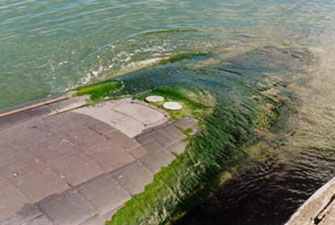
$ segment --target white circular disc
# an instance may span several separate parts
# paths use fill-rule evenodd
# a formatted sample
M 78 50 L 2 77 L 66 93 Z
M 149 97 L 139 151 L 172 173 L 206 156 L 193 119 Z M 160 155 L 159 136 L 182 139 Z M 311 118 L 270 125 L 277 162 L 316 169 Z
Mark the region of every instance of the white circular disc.
M 181 110 L 183 106 L 179 103 L 177 102 L 167 102 L 163 104 L 163 106 L 165 109 L 172 110 Z
M 148 102 L 154 102 L 152 103 L 164 101 L 164 97 L 160 96 L 149 96 L 144 99 Z

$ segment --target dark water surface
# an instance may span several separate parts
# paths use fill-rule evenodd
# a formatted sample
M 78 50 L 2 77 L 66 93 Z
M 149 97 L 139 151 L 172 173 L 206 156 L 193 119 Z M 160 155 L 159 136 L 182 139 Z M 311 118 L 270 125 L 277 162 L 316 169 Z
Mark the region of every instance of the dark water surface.
M 175 223 L 181 225 L 216 225 L 279 225 L 285 223 L 291 214 L 317 189 L 335 174 L 335 0 L 313 0 L 309 1 L 295 0 L 274 1 L 254 0 L 152 0 L 145 1 L 125 0 L 75 0 L 71 1 L 4 0 L 0 2 L 0 109 L 69 90 L 77 86 L 119 76 L 127 84 L 122 94 L 134 94 L 154 88 L 172 85 L 202 89 L 211 93 L 217 98 L 218 112 L 224 124 L 223 112 L 227 108 L 242 108 L 241 114 L 254 111 L 252 107 L 245 103 L 246 97 L 258 88 L 266 84 L 265 79 L 273 77 L 280 79 L 282 93 L 289 101 L 288 107 L 282 109 L 280 118 L 270 134 L 261 137 L 262 148 L 274 152 L 276 156 L 256 165 L 252 165 L 225 185 L 215 190 L 211 196 Z M 163 60 L 170 60 L 169 64 L 153 67 Z M 241 118 L 234 118 L 236 123 Z

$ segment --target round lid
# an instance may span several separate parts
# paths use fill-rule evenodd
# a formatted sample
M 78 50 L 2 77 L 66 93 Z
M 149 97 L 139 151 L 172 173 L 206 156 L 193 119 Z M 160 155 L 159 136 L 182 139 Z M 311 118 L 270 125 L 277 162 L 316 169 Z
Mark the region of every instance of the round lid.
M 183 106 L 179 103 L 177 102 L 167 102 L 163 104 L 163 106 L 165 109 L 172 110 L 181 110 Z
M 152 103 L 164 101 L 164 97 L 160 96 L 149 96 L 144 99 L 148 102 L 154 102 Z

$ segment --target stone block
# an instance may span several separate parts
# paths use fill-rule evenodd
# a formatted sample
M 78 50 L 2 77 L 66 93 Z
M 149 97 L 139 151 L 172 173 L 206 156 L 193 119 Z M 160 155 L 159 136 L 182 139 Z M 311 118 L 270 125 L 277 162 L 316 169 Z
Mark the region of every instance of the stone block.
M 14 214 L 25 204 L 30 202 L 29 201 L 27 197 L 17 188 L 12 184 L 5 178 L 4 177 L 0 177 L 0 224 L 4 223 L 4 221 L 15 215 Z
M 170 136 L 171 137 L 178 141 L 180 141 L 186 138 L 187 136 L 179 129 L 173 125 L 169 125 L 165 127 L 161 130 Z
M 74 225 L 79 224 L 83 222 L 97 213 L 93 206 L 85 199 L 81 196 L 75 191 L 69 191 L 59 195 L 54 195 L 50 196 L 42 201 L 38 203 L 38 206 L 43 213 L 49 218 L 50 218 L 53 223 L 57 225 Z
M 18 176 L 15 177 L 10 174 L 7 174 L 7 179 L 17 187 L 21 192 L 25 194 L 25 196 L 33 202 L 36 202 L 48 196 L 56 193 L 60 193 L 68 189 L 70 187 L 60 178 L 59 178 L 57 174 L 52 171 L 46 166 L 39 163 L 33 164 L 15 171 L 13 169 L 11 173 L 18 173 Z
M 162 167 L 166 166 L 172 162 L 175 158 L 175 157 L 161 146 L 161 145 L 154 141 L 144 144 L 144 148 L 149 152 L 139 160 L 149 169 L 153 172 L 155 173 L 159 172 Z
M 102 214 L 112 210 L 118 208 L 128 200 L 130 199 L 130 196 L 125 189 L 124 189 L 115 181 L 111 175 L 103 175 L 83 184 L 78 187 L 78 191 Z
M 19 151 L 16 150 L 11 144 L 4 140 L 4 138 L 0 136 L 0 167 L 7 165 L 16 160 L 17 156 L 19 155 Z
M 133 118 L 139 121 L 145 125 L 147 126 L 151 126 L 156 124 L 160 122 L 161 123 L 165 122 L 168 120 L 167 119 L 163 113 L 148 106 L 144 105 L 134 102 L 133 103 L 125 102 L 124 103 L 120 102 L 120 103 L 116 105 L 113 109 L 114 110 L 121 113 Z
M 184 118 L 180 120 L 178 120 L 174 122 L 175 125 L 183 130 L 185 130 L 193 127 L 198 123 L 197 120 L 193 119 L 194 118 L 186 117 L 188 118 Z
M 107 135 L 108 140 L 120 148 L 125 149 L 129 149 L 134 147 L 138 145 L 138 143 L 132 138 L 131 138 L 124 134 L 119 131 L 115 130 L 117 131 L 112 132 Z
M 90 116 L 101 121 L 106 123 L 113 127 L 114 127 L 130 137 L 133 137 L 137 135 L 142 132 L 145 128 L 144 124 L 137 120 L 127 115 L 113 110 L 113 104 L 105 103 L 97 107 L 87 107 L 76 110 L 74 112 L 79 113 Z
M 100 168 L 94 161 L 80 153 L 76 152 L 77 153 L 67 154 L 61 155 L 53 159 L 46 162 L 46 165 L 53 169 L 59 176 L 59 177 L 63 179 L 68 183 L 74 186 L 89 180 L 103 173 L 103 172 Z
M 79 225 L 101 225 L 105 224 L 106 221 L 111 220 L 112 216 L 116 213 L 119 208 L 116 208 L 104 214 L 94 215 L 96 216 L 92 217 L 85 221 L 81 224 Z
M 137 145 L 134 147 L 126 150 L 126 151 L 135 158 L 138 159 L 145 156 L 147 153 L 147 152 L 141 145 Z
M 34 219 L 28 223 L 26 224 L 29 225 L 54 225 L 54 224 L 49 218 L 44 215 L 41 216 Z
M 149 170 L 142 164 L 138 162 L 135 162 L 135 163 L 128 165 L 117 170 L 112 173 L 115 180 L 116 179 L 131 195 L 135 195 L 140 193 L 144 191 L 144 187 L 153 180 L 153 174 L 154 173 Z
M 180 154 L 184 153 L 184 152 L 186 149 L 186 147 L 188 143 L 183 141 L 179 141 L 181 142 L 178 142 L 168 147 L 167 148 L 168 151 L 173 153 Z

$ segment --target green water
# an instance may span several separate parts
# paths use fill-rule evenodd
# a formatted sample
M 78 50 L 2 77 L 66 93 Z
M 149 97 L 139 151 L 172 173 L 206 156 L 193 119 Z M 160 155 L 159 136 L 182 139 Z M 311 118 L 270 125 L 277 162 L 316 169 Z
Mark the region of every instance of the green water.
M 90 0 L 58 1 L 12 0 L 0 1 L 0 110 L 5 108 L 53 94 L 62 92 L 80 85 L 118 75 L 175 54 L 194 52 L 207 52 L 225 46 L 240 46 L 249 41 L 265 41 L 275 44 L 307 44 L 310 39 L 316 40 L 319 33 L 332 32 L 334 6 L 333 1 L 275 1 L 254 1 L 242 0 L 238 1 L 226 0 L 203 1 L 199 0 L 166 1 L 160 0 L 139 1 L 129 0 L 125 1 L 109 0 L 98 1 Z

